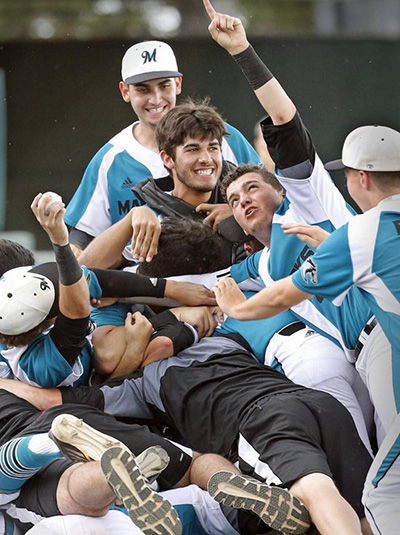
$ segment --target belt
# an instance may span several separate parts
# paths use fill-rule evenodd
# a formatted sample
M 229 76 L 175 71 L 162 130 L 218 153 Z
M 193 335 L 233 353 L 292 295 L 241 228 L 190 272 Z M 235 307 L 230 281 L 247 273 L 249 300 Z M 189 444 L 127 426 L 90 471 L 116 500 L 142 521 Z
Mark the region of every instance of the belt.
M 354 355 L 355 359 L 357 359 L 359 355 L 365 344 L 368 337 L 372 331 L 376 326 L 378 322 L 375 317 L 372 317 L 366 324 L 361 332 L 358 340 L 355 347 L 354 351 Z
M 289 336 L 300 330 L 305 328 L 306 326 L 303 322 L 299 321 L 298 321 L 287 325 L 280 330 L 277 334 L 284 336 Z

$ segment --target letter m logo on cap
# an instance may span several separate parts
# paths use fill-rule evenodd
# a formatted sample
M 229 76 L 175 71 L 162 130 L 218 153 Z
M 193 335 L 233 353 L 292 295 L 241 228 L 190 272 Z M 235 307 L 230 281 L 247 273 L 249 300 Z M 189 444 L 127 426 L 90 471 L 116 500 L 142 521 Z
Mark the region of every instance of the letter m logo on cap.
M 157 49 L 155 47 L 152 52 L 151 54 L 148 50 L 143 51 L 141 55 L 141 56 L 143 59 L 144 60 L 143 63 L 144 64 L 148 62 L 155 61 L 156 63 L 156 53 Z

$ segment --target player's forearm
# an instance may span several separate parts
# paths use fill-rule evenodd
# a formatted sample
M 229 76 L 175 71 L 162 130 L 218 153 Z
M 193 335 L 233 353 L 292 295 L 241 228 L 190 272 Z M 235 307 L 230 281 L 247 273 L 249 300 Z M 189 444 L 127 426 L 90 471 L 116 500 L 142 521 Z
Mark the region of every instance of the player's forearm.
M 311 296 L 303 292 L 296 287 L 291 280 L 291 276 L 278 281 L 269 287 L 265 288 L 249 299 L 243 302 L 234 305 L 228 313 L 228 315 L 236 319 L 243 320 L 252 320 L 272 317 L 292 307 Z
M 238 64 L 256 95 L 259 101 L 272 120 L 275 125 L 285 124 L 293 118 L 296 112 L 296 107 L 286 93 L 278 81 L 269 70 L 250 44 L 247 49 L 239 54 L 233 55 L 233 57 Z
M 52 244 L 55 255 L 59 279 L 59 310 L 65 316 L 72 319 L 84 318 L 90 316 L 90 299 L 89 290 L 84 275 L 72 250 L 68 244 L 62 246 L 54 244 Z
M 127 216 L 107 229 L 94 239 L 84 250 L 79 257 L 79 264 L 92 268 L 118 268 L 121 264 L 123 258 L 122 254 L 125 247 L 131 238 L 132 230 L 130 213 Z
M 36 386 L 29 385 L 17 380 L 11 379 L 0 378 L 0 388 L 14 394 L 30 403 L 39 410 L 45 410 L 53 406 L 62 404 L 62 399 L 60 391 L 56 388 L 47 389 L 35 387 Z

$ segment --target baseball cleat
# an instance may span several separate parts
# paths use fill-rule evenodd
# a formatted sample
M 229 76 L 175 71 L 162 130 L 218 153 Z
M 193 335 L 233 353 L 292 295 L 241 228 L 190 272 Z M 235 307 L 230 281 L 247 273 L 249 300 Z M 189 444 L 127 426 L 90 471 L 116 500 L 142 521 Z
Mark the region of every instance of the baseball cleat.
M 212 475 L 208 483 L 208 492 L 215 500 L 228 506 L 252 511 L 258 515 L 264 523 L 276 530 L 285 534 L 300 535 L 304 533 L 309 529 L 311 521 L 308 511 L 300 501 L 286 490 L 276 486 L 270 486 L 245 475 L 237 475 L 227 471 L 220 471 Z
M 100 460 L 101 468 L 109 485 L 117 497 L 121 500 L 134 524 L 146 535 L 182 535 L 182 526 L 177 513 L 169 502 L 160 495 L 153 491 L 149 484 L 142 474 L 133 455 L 127 450 L 117 446 L 113 446 L 104 452 Z
M 100 432 L 88 425 L 81 419 L 69 414 L 61 414 L 53 420 L 49 436 L 56 444 L 64 455 L 73 461 L 77 462 L 100 461 L 102 454 L 111 447 L 116 446 L 133 455 L 124 443 L 115 438 Z M 139 466 L 142 473 L 147 479 L 152 478 L 156 478 L 168 465 L 169 461 L 169 457 L 167 453 L 161 446 L 156 445 L 148 448 L 136 457 L 136 462 Z

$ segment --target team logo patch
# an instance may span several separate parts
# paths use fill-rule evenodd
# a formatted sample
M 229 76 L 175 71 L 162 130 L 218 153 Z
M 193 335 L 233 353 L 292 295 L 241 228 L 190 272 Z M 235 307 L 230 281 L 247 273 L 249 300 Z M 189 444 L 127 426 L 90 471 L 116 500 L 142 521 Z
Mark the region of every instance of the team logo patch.
M 156 48 L 151 52 L 147 50 L 146 50 L 142 52 L 141 57 L 144 59 L 143 64 L 145 64 L 152 61 L 156 62 L 157 61 L 156 56 L 157 49 Z
M 317 272 L 317 266 L 315 262 L 314 262 L 312 258 L 308 258 L 305 263 L 301 266 L 301 273 L 303 278 L 306 283 L 311 282 L 312 284 L 316 284 L 318 283 Z
M 393 221 L 393 223 L 395 226 L 397 232 L 400 236 L 400 220 L 395 220 L 397 221 Z

